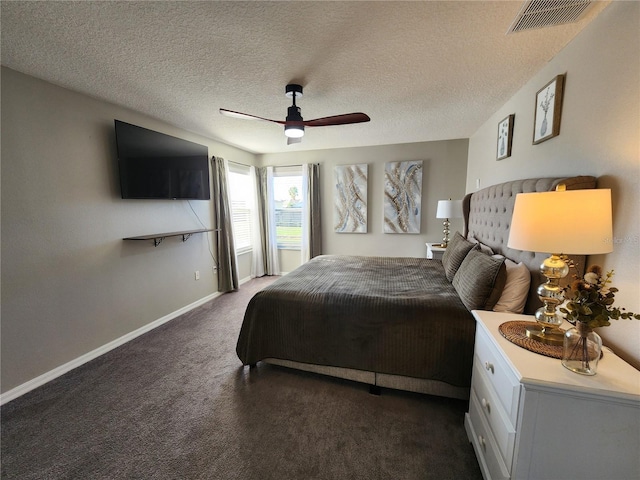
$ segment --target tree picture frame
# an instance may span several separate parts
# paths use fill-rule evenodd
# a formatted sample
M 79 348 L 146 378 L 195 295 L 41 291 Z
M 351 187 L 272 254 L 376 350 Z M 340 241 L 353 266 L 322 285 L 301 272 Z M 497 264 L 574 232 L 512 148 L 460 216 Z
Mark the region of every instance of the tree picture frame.
M 534 119 L 533 145 L 536 145 L 559 135 L 565 82 L 565 74 L 561 74 L 554 78 L 537 92 Z

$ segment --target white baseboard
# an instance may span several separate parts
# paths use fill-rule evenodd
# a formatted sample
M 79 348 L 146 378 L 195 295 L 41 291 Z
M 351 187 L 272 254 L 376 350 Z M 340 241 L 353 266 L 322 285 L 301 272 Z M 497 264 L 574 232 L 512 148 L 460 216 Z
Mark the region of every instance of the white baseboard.
M 130 341 L 143 334 L 148 332 L 177 317 L 212 300 L 222 294 L 219 292 L 215 292 L 152 322 L 129 333 L 79 357 L 10 390 L 0 395 L 0 406 L 27 393 L 32 390 L 47 383 L 52 380 Z M 239 282 L 243 283 L 251 279 L 249 278 Z

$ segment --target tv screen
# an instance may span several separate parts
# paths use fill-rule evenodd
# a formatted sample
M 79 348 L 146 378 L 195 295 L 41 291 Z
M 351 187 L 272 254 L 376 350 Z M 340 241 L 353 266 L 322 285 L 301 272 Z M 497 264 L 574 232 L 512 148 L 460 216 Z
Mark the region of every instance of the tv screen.
M 208 156 L 208 147 L 120 121 L 114 119 L 115 127 L 122 199 L 210 199 Z

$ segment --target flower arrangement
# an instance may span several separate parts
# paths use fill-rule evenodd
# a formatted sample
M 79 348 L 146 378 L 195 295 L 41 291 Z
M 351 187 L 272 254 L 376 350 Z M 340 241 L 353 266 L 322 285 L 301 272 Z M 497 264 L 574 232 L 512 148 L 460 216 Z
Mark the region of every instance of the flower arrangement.
M 592 265 L 587 271 L 582 279 L 576 278 L 568 288 L 565 296 L 569 302 L 560 311 L 565 314 L 565 319 L 574 325 L 579 321 L 591 328 L 601 327 L 610 325 L 609 319 L 640 319 L 640 314 L 629 313 L 623 308 L 613 307 L 615 294 L 619 290 L 610 285 L 614 274 L 612 270 L 603 275 L 602 268 L 597 265 Z

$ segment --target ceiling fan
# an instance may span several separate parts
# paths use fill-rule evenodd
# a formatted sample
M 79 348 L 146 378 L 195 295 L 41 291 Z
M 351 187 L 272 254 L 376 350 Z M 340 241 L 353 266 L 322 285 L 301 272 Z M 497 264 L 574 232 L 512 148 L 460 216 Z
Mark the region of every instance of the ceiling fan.
M 296 104 L 296 98 L 302 97 L 303 91 L 303 86 L 296 84 L 288 84 L 285 89 L 285 94 L 288 98 L 292 98 L 292 105 L 288 108 L 288 112 L 285 120 L 275 120 L 220 108 L 220 114 L 235 118 L 267 121 L 284 125 L 285 134 L 287 137 L 287 144 L 297 143 L 301 142 L 306 125 L 310 127 L 344 125 L 366 122 L 370 121 L 370 117 L 363 113 L 351 113 L 319 118 L 311 120 L 303 120 L 300 109 Z

